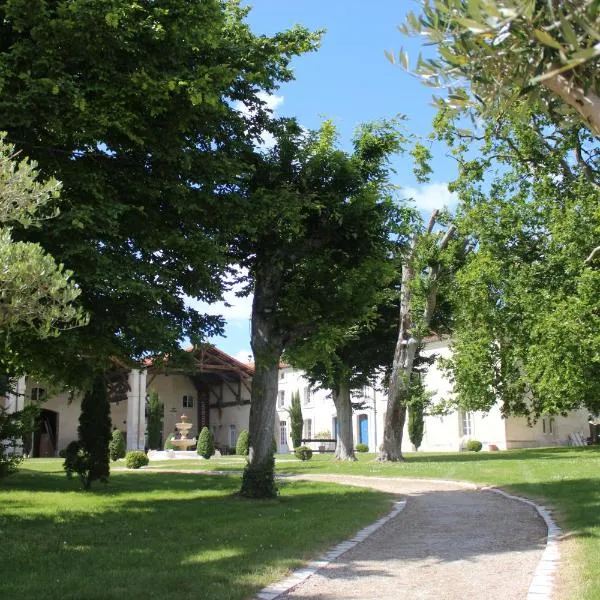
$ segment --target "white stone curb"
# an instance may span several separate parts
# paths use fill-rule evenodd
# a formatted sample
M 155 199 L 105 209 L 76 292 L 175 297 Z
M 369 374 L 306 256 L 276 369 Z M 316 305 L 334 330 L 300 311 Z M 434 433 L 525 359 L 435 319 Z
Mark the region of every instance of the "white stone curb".
M 374 523 L 360 530 L 354 537 L 347 541 L 340 543 L 315 560 L 309 563 L 304 567 L 293 572 L 292 575 L 285 579 L 262 589 L 255 598 L 255 600 L 274 600 L 306 580 L 320 569 L 324 567 L 358 544 L 366 539 L 390 520 L 398 515 L 406 507 L 406 500 L 396 502 L 391 512 Z
M 549 511 L 545 506 L 541 506 L 526 498 L 515 496 L 496 488 L 481 488 L 501 495 L 510 499 L 516 500 L 534 507 L 538 513 L 544 520 L 548 529 L 547 542 L 541 558 L 535 571 L 534 576 L 529 588 L 526 600 L 551 600 L 552 596 L 553 582 L 554 574 L 559 565 L 559 553 L 557 537 L 560 535 L 561 531 L 552 518 Z

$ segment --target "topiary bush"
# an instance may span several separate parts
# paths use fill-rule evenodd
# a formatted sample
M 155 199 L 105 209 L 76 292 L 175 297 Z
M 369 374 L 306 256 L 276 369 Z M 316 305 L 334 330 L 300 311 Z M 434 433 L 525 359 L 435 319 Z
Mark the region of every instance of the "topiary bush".
M 248 430 L 244 429 L 240 433 L 237 440 L 236 447 L 236 454 L 238 455 L 247 456 L 249 453 L 249 434 Z
M 131 451 L 126 454 L 125 459 L 126 467 L 132 469 L 137 469 L 141 467 L 149 464 L 149 460 L 147 455 L 141 450 L 137 450 L 135 451 Z
M 75 474 L 81 473 L 85 468 L 86 463 L 90 456 L 85 451 L 79 441 L 75 440 L 70 442 L 62 452 L 64 459 L 63 467 L 68 478 L 70 478 Z
M 244 497 L 257 499 L 270 498 L 275 498 L 278 494 L 278 488 L 275 480 L 274 473 L 275 459 L 273 455 L 269 454 L 261 463 L 257 464 L 248 463 L 243 471 L 242 484 L 239 494 Z
M 112 433 L 112 438 L 109 444 L 109 455 L 112 461 L 115 461 L 121 458 L 124 458 L 126 454 L 126 443 L 124 435 L 119 429 L 115 429 Z
M 209 427 L 203 427 L 200 433 L 197 444 L 197 454 L 201 456 L 206 459 L 208 459 L 215 454 L 214 443 L 212 434 L 208 428 Z
M 468 451 L 477 452 L 481 451 L 482 447 L 482 443 L 480 441 L 471 439 L 466 442 L 466 446 L 465 446 Z
M 295 456 L 300 460 L 305 461 L 309 460 L 312 458 L 313 452 L 309 447 L 305 446 L 301 446 L 297 448 L 294 451 Z
M 358 443 L 355 448 L 357 452 L 368 452 L 369 448 L 367 444 L 362 443 Z
M 159 450 L 161 445 L 163 425 L 164 405 L 160 402 L 159 397 L 157 392 L 153 390 L 150 394 L 148 401 L 147 430 L 148 434 L 148 447 L 152 450 Z

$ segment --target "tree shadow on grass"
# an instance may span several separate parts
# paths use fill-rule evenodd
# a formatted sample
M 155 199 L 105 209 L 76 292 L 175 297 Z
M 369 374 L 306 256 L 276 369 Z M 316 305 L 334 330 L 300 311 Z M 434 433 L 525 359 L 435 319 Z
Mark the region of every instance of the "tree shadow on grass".
M 278 577 L 337 542 L 352 537 L 368 510 L 375 521 L 376 506 L 383 510 L 390 497 L 369 489 L 349 488 L 324 483 L 282 482 L 283 494 L 279 500 L 256 502 L 232 497 L 229 492 L 239 483 L 236 478 L 145 473 L 124 474 L 120 483 L 129 487 L 129 496 L 84 493 L 63 495 L 93 501 L 88 507 L 61 510 L 50 514 L 12 514 L 0 524 L 5 547 L 12 549 L 0 565 L 0 597 L 38 598 L 163 598 L 176 594 L 178 598 L 245 599 L 268 581 L 260 572 Z M 421 519 L 421 526 L 412 542 L 405 543 L 404 561 L 419 561 L 425 555 L 441 564 L 459 560 L 474 560 L 482 555 L 539 550 L 543 540 L 517 526 L 510 528 L 515 518 L 511 511 L 488 515 L 480 502 L 487 493 L 458 490 L 425 493 L 409 499 L 408 508 L 376 534 L 389 540 L 385 543 L 373 542 L 367 553 L 371 566 L 360 570 L 355 576 L 386 575 L 384 563 L 391 540 L 402 540 L 406 525 Z M 482 528 L 496 533 L 495 544 L 483 540 Z M 479 537 L 473 535 L 472 518 L 479 518 Z M 155 495 L 167 485 L 171 496 Z M 495 497 L 494 501 L 509 503 L 506 499 Z M 211 493 L 210 486 L 224 485 Z M 460 535 L 452 526 L 460 525 Z M 2 502 L 4 511 L 11 506 Z

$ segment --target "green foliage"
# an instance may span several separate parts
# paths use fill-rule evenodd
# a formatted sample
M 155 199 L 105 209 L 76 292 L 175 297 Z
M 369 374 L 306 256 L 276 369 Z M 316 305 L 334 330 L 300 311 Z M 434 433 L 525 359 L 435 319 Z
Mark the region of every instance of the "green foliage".
M 85 489 L 90 489 L 92 482 L 98 480 L 107 483 L 109 475 L 109 443 L 111 439 L 111 430 L 110 409 L 107 396 L 106 385 L 103 373 L 95 373 L 92 388 L 85 393 L 82 400 L 78 431 L 80 447 L 77 452 L 74 464 L 75 470 L 78 474 Z
M 15 472 L 23 458 L 23 438 L 29 435 L 34 431 L 37 417 L 39 413 L 38 407 L 34 405 L 29 405 L 22 410 L 10 414 L 5 408 L 0 407 L 0 478 Z
M 357 443 L 355 448 L 357 452 L 359 452 L 364 453 L 369 451 L 369 447 L 368 444 L 361 443 Z
M 59 264 L 37 243 L 14 241 L 12 230 L 17 224 L 23 227 L 39 227 L 44 220 L 56 216 L 56 211 L 50 208 L 59 195 L 60 184 L 52 178 L 45 182 L 40 181 L 36 163 L 25 157 L 18 161 L 14 145 L 5 142 L 5 133 L 0 132 L 0 264 L 4 265 L 0 273 L 0 295 L 2 299 L 2 310 L 0 314 L 0 330 L 5 337 L 9 332 L 27 332 L 41 338 L 57 335 L 62 329 L 84 325 L 88 321 L 81 309 L 74 304 L 80 294 L 79 288 L 70 278 L 72 273 Z
M 409 439 L 417 451 L 421 445 L 424 432 L 424 417 L 425 409 L 429 406 L 431 399 L 431 393 L 426 391 L 420 376 L 416 375 L 413 379 L 409 389 L 409 396 L 406 402 L 408 407 L 408 429 Z
M 311 448 L 304 446 L 300 446 L 294 449 L 294 454 L 299 460 L 306 461 L 311 459 L 313 454 Z
M 157 450 L 161 449 L 163 424 L 164 406 L 159 399 L 158 393 L 154 390 L 150 394 L 148 402 L 147 428 L 148 436 L 148 448 L 152 450 Z
M 268 454 L 266 458 L 257 463 L 248 462 L 243 472 L 241 488 L 239 494 L 243 497 L 254 499 L 276 498 L 278 494 L 278 488 L 274 478 L 275 460 L 273 454 Z
M 122 431 L 118 429 L 114 429 L 112 433 L 112 437 L 109 446 L 109 455 L 111 460 L 115 461 L 126 456 L 126 442 L 125 437 Z
M 596 75 L 600 50 L 597 43 L 600 36 L 600 24 L 597 0 L 562 0 L 558 2 L 524 2 L 520 0 L 470 0 L 466 2 L 451 0 L 421 0 L 422 10 L 419 14 L 409 13 L 401 32 L 427 39 L 437 48 L 437 55 L 430 58 L 419 57 L 416 70 L 426 84 L 435 87 L 450 87 L 445 99 L 436 99 L 442 110 L 482 112 L 492 118 L 512 109 L 512 103 L 525 95 L 527 102 L 539 102 L 538 106 L 562 125 L 568 125 L 574 116 L 596 135 L 600 135 L 600 108 L 591 106 L 600 93 L 600 87 Z M 408 70 L 408 55 L 401 49 L 399 58 L 403 67 Z
M 445 129 L 461 166 L 454 187 L 463 200 L 458 226 L 476 251 L 470 252 L 453 285 L 454 327 L 453 357 L 448 362 L 457 393 L 454 400 L 465 410 L 488 410 L 499 400 L 503 415 L 520 414 L 534 420 L 542 414 L 557 414 L 585 406 L 592 414 L 600 410 L 600 273 L 594 249 L 600 224 L 598 174 L 595 157 L 599 144 L 583 127 L 573 126 L 569 131 L 556 129 L 551 120 L 541 117 L 539 107 L 521 101 L 501 120 L 485 125 L 481 156 L 474 160 L 451 125 Z
M 127 468 L 132 469 L 137 469 L 141 467 L 146 466 L 150 463 L 148 457 L 142 450 L 137 450 L 128 452 L 125 457 L 125 463 Z
M 299 391 L 297 391 L 292 393 L 291 400 L 291 404 L 287 411 L 290 421 L 290 428 L 292 443 L 294 448 L 300 446 L 300 441 L 302 437 L 303 423 L 303 419 L 300 395 Z
M 63 467 L 68 478 L 71 478 L 73 475 L 83 473 L 87 467 L 89 460 L 89 455 L 83 448 L 80 442 L 76 440 L 69 443 L 65 449 L 61 451 L 64 456 L 64 460 Z
M 212 434 L 208 428 L 209 427 L 203 427 L 198 438 L 197 447 L 197 454 L 203 457 L 203 458 L 208 459 L 215 454 L 214 442 Z
M 110 356 L 132 361 L 151 353 L 175 351 L 184 336 L 198 344 L 204 336 L 222 330 L 222 318 L 201 314 L 184 299 L 187 294 L 208 300 L 220 297 L 229 216 L 223 190 L 253 169 L 247 160 L 270 115 L 261 96 L 292 78 L 291 57 L 317 48 L 319 36 L 300 26 L 271 36 L 254 36 L 245 20 L 247 11 L 236 2 L 174 0 L 164 3 L 128 2 L 124 0 L 65 3 L 40 0 L 34 8 L 25 1 L 0 0 L 0 130 L 7 130 L 7 138 L 34 159 L 45 176 L 52 174 L 63 183 L 63 200 L 60 215 L 36 231 L 19 230 L 20 239 L 37 241 L 66 268 L 57 277 L 77 272 L 81 303 L 91 315 L 90 326 L 41 344 L 21 343 L 29 361 L 46 367 L 76 385 L 81 383 L 81 373 L 108 362 Z M 41 292 L 30 286 L 33 297 Z M 239 102 L 249 109 L 243 114 Z
M 408 409 L 408 429 L 409 439 L 417 451 L 421 445 L 424 432 L 424 412 L 422 403 L 418 402 L 412 402 Z
M 247 429 L 243 429 L 240 433 L 237 440 L 235 453 L 238 455 L 247 456 L 249 452 L 249 433 Z
M 472 439 L 470 439 L 466 442 L 465 446 L 466 450 L 473 452 L 477 452 L 481 451 L 482 447 L 482 443 L 480 441 Z

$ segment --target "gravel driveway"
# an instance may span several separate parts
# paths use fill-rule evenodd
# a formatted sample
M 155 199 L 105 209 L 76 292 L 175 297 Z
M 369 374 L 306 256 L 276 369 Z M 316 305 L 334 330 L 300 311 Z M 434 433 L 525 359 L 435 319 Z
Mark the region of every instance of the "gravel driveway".
M 534 508 L 489 491 L 473 489 L 458 483 L 395 479 L 325 476 L 305 476 L 301 478 L 365 486 L 400 495 L 408 500 L 405 509 L 365 540 L 279 598 L 310 600 L 342 600 L 346 599 L 375 600 L 419 599 L 458 600 L 473 598 L 488 600 L 524 600 L 546 542 L 547 527 Z

